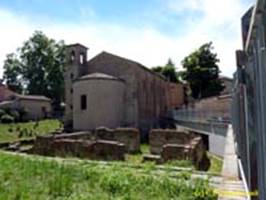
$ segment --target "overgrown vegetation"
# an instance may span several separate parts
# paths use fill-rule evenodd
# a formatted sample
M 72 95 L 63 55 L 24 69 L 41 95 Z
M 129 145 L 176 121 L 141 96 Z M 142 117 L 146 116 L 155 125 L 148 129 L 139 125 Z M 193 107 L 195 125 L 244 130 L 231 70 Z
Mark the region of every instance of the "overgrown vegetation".
M 70 163 L 66 161 L 52 161 L 36 156 L 30 156 L 24 157 L 16 155 L 11 155 L 1 152 L 0 153 L 0 199 L 69 199 L 73 200 L 78 199 L 99 199 L 103 200 L 108 199 L 151 199 L 166 200 L 171 199 L 194 200 L 213 200 L 218 198 L 209 186 L 207 181 L 201 180 L 192 180 L 189 175 L 181 175 L 176 178 L 171 178 L 167 173 L 161 173 L 153 176 L 151 169 L 146 168 L 144 173 L 134 169 L 121 167 L 119 164 L 107 167 L 99 164 L 90 164 L 86 162 L 74 162 Z
M 210 158 L 211 164 L 209 171 L 211 173 L 217 174 L 221 174 L 223 165 L 223 161 L 222 158 L 219 157 L 211 154 L 209 152 L 208 157 Z
M 14 141 L 19 139 L 26 138 L 32 138 L 38 135 L 43 135 L 48 134 L 54 131 L 62 126 L 61 122 L 57 120 L 44 120 L 42 121 L 36 122 L 18 123 L 4 124 L 0 124 L 0 142 Z
M 19 109 L 12 109 L 8 107 L 4 108 L 1 108 L 0 111 L 0 122 L 3 123 L 7 124 L 15 122 L 22 122 L 25 120 L 23 120 L 26 115 L 27 115 L 28 111 L 23 108 Z

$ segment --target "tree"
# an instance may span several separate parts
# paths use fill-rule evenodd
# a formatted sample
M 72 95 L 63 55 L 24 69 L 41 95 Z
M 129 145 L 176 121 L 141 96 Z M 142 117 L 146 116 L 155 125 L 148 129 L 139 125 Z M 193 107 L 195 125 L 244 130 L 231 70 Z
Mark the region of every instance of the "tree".
M 178 71 L 177 73 L 176 68 L 174 64 L 170 58 L 165 66 L 160 66 L 152 68 L 153 71 L 157 73 L 159 73 L 165 77 L 167 79 L 172 82 L 177 83 L 181 80 L 179 80 Z
M 192 93 L 192 97 L 197 99 L 202 98 L 218 95 L 224 88 L 223 84 L 219 79 L 219 73 L 220 73 L 218 65 L 219 59 L 217 58 L 217 54 L 212 52 L 213 48 L 212 46 L 212 42 L 203 45 L 197 50 L 186 57 L 182 62 L 183 68 L 186 70 L 182 72 L 182 78 L 189 83 Z
M 22 92 L 23 86 L 22 88 L 21 73 L 21 64 L 15 54 L 8 54 L 6 59 L 4 62 L 4 71 L 3 78 L 10 89 L 15 92 L 20 93 Z
M 63 74 L 65 58 L 65 46 L 63 41 L 57 42 L 54 40 L 47 37 L 46 35 L 39 31 L 36 31 L 31 38 L 23 44 L 23 45 L 18 51 L 19 59 L 11 59 L 12 67 L 6 67 L 4 73 L 5 74 L 4 79 L 9 86 L 10 83 L 17 82 L 22 83 L 26 90 L 26 94 L 39 95 L 45 95 L 53 100 L 54 105 L 59 106 L 63 98 L 64 90 L 64 81 Z

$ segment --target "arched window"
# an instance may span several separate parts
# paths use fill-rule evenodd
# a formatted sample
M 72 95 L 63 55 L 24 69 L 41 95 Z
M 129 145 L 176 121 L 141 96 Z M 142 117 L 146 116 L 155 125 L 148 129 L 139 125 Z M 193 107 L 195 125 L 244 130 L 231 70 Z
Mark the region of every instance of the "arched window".
M 83 53 L 80 54 L 79 62 L 80 60 L 80 64 L 84 64 L 85 62 L 85 57 Z
M 75 58 L 75 52 L 73 50 L 71 53 L 71 62 L 74 62 Z

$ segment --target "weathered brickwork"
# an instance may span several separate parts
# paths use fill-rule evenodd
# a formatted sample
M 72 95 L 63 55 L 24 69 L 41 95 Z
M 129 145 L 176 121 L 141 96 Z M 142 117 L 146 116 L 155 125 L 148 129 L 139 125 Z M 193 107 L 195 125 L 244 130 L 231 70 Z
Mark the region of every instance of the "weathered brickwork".
M 95 160 L 124 160 L 125 158 L 125 145 L 114 141 L 108 141 L 100 140 L 94 141 L 72 140 L 55 140 L 54 144 L 55 154 L 56 155 L 60 155 L 61 153 L 61 156 L 71 155 L 83 158 Z
M 153 154 L 161 154 L 162 150 L 164 145 L 169 144 L 185 144 L 189 142 L 192 137 L 192 135 L 188 133 L 183 132 L 179 132 L 175 130 L 154 129 L 152 130 L 151 130 L 149 135 L 150 151 Z
M 218 116 L 225 118 L 230 118 L 231 114 L 231 109 L 232 97 L 229 93 L 229 95 L 220 96 L 212 97 L 204 99 L 201 100 L 189 105 L 190 106 L 188 107 L 193 109 L 193 111 L 200 113 L 200 112 L 208 114 L 209 113 L 214 113 Z
M 88 111 L 82 110 L 81 112 L 79 105 L 80 97 L 72 94 L 79 94 L 81 89 L 77 85 L 75 81 L 89 74 L 99 73 L 115 77 L 124 81 L 125 85 L 124 94 L 120 94 L 123 98 L 124 102 L 120 103 L 113 99 L 116 98 L 110 98 L 110 102 L 107 100 L 105 105 L 110 104 L 114 106 L 119 105 L 124 105 L 119 109 L 121 119 L 117 117 L 114 123 L 107 123 L 105 121 L 98 120 L 99 113 L 103 116 L 116 116 L 114 111 L 107 111 L 111 109 L 101 109 L 98 102 L 94 103 L 94 105 L 88 104 L 93 111 L 88 113 L 90 117 L 82 117 L 81 118 L 78 125 L 74 126 L 75 131 L 86 130 L 80 124 L 86 125 L 87 130 L 92 130 L 95 128 L 87 122 L 89 118 L 91 122 L 97 121 L 97 126 L 104 126 L 110 128 L 118 127 L 117 124 L 121 127 L 135 127 L 141 130 L 142 134 L 142 139 L 147 139 L 148 131 L 152 128 L 156 128 L 160 126 L 160 117 L 166 114 L 166 111 L 179 107 L 184 103 L 184 95 L 183 86 L 171 83 L 163 77 L 147 68 L 139 63 L 105 52 L 103 52 L 88 61 L 83 59 L 80 63 L 80 55 L 85 55 L 84 59 L 86 60 L 87 48 L 79 44 L 68 46 L 68 52 L 69 62 L 67 63 L 65 75 L 66 112 L 65 121 L 65 127 L 71 127 L 75 115 L 82 115 Z M 88 102 L 92 102 L 89 98 L 93 98 L 102 93 L 99 86 L 99 90 L 93 89 L 92 94 L 87 94 Z M 111 88 L 108 92 L 115 93 L 115 89 Z M 90 90 L 84 90 L 87 91 L 92 91 L 91 87 Z M 81 85 L 86 86 L 86 84 Z M 88 83 L 88 88 L 90 87 Z
M 159 129 L 155 130 L 151 130 L 150 135 L 150 153 L 161 156 L 161 162 L 165 162 L 173 160 L 187 160 L 191 161 L 196 168 L 202 170 L 206 170 L 210 167 L 210 162 L 207 156 L 206 148 L 205 147 L 202 138 L 191 133 L 179 132 L 175 130 L 164 130 Z M 151 157 L 147 157 L 148 160 Z M 156 158 L 157 163 L 158 158 Z
M 112 130 L 113 129 L 101 128 L 96 129 L 94 136 L 95 134 L 96 139 L 101 140 L 108 140 L 117 141 L 121 143 L 125 144 L 126 150 L 127 152 L 131 153 L 135 153 L 140 151 L 140 133 L 137 129 L 131 128 L 119 128 Z
M 50 156 L 61 156 L 59 157 L 74 156 L 94 160 L 125 160 L 125 145 L 114 141 L 106 141 L 102 140 L 92 141 L 86 140 L 64 139 L 56 139 L 51 141 L 45 144 L 49 144 L 46 146 L 43 145 L 35 146 L 32 153 Z
M 32 152 L 36 154 L 51 156 L 65 156 L 69 154 L 74 156 L 91 159 L 118 160 L 123 160 L 124 153 L 135 153 L 140 151 L 140 134 L 137 129 L 129 128 L 108 129 L 104 128 L 99 128 L 94 131 L 88 132 L 80 132 L 69 134 L 63 134 L 44 136 L 37 136 Z

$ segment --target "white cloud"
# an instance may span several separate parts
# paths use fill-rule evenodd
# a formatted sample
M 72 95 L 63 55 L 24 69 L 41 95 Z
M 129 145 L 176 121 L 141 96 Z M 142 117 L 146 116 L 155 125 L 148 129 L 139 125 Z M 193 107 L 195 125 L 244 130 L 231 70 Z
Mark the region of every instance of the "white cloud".
M 176 0 L 169 0 L 168 6 L 173 12 L 180 13 L 184 13 L 187 11 L 197 11 L 198 18 L 194 18 L 189 24 L 187 31 L 192 33 L 185 37 L 187 37 L 193 40 L 197 40 L 199 39 L 204 42 L 205 37 L 205 42 L 212 41 L 214 42 L 215 50 L 216 50 L 221 61 L 220 66 L 223 73 L 227 75 L 232 75 L 235 69 L 235 50 L 241 48 L 242 44 L 241 39 L 241 27 L 240 20 L 242 16 L 247 10 L 251 6 L 252 0 L 188 0 L 184 1 Z
M 240 0 L 186 0 L 184 5 L 179 8 L 177 4 L 181 0 L 171 0 L 168 8 L 175 12 L 181 12 L 182 9 L 188 9 L 201 12 L 203 17 L 192 21 L 188 21 L 188 26 L 186 27 L 185 35 L 176 37 L 167 35 L 155 29 L 144 27 L 140 29 L 128 26 L 127 27 L 111 24 L 86 22 L 77 24 L 65 23 L 54 23 L 46 20 L 39 22 L 35 22 L 31 19 L 24 18 L 8 11 L 0 10 L 0 30 L 1 34 L 0 41 L 0 66 L 3 66 L 3 61 L 7 53 L 14 52 L 17 47 L 21 46 L 23 42 L 30 37 L 34 30 L 41 30 L 50 37 L 57 39 L 63 39 L 67 43 L 82 43 L 90 48 L 88 55 L 90 58 L 103 50 L 138 61 L 149 67 L 164 64 L 170 56 L 179 67 L 181 60 L 193 50 L 206 42 L 213 41 L 215 48 L 221 60 L 220 66 L 224 74 L 231 76 L 235 69 L 235 50 L 241 47 L 240 32 L 240 17 L 248 7 L 244 7 Z M 0 67 L 0 76 L 2 73 L 2 67 Z

